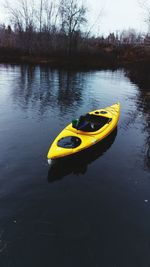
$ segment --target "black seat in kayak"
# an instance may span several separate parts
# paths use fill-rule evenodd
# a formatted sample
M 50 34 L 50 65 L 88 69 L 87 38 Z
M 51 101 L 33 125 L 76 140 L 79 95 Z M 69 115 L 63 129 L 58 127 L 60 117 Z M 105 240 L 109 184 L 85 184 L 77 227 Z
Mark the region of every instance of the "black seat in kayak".
M 88 114 L 80 116 L 80 117 L 77 124 L 72 126 L 78 130 L 81 130 L 87 132 L 93 132 L 99 130 L 101 128 L 110 121 L 110 118 L 102 117 L 104 116 L 99 116 L 91 114 L 88 113 Z

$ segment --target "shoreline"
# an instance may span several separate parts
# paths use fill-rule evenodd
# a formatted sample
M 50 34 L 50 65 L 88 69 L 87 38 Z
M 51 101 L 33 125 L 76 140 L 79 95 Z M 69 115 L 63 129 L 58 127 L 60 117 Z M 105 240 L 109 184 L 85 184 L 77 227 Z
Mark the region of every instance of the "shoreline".
M 39 53 L 38 52 L 29 54 L 19 50 L 10 48 L 0 48 L 0 63 L 14 64 L 42 65 L 47 66 L 54 68 L 82 69 L 111 69 L 139 67 L 143 67 L 150 68 L 150 48 L 144 47 L 136 47 L 128 46 L 114 47 L 108 46 L 110 47 L 103 47 L 98 49 L 94 51 L 89 50 L 79 51 L 74 52 L 70 55 L 64 51 L 60 51 L 50 52 L 49 54 Z
M 47 66 L 52 68 L 65 69 L 79 69 L 92 70 L 109 69 L 113 69 L 113 70 L 121 68 L 150 68 L 150 61 L 148 60 L 139 60 L 132 62 L 126 62 L 128 61 L 115 63 L 101 62 L 102 61 L 96 62 L 93 61 L 93 62 L 88 63 L 85 61 L 80 62 L 80 59 L 75 61 L 69 60 L 61 61 L 53 59 L 37 58 L 28 57 L 24 57 L 19 59 L 15 59 L 9 58 L 0 60 L 0 64 L 18 64 L 23 65 L 27 64 L 33 66 L 39 65 L 43 66 Z

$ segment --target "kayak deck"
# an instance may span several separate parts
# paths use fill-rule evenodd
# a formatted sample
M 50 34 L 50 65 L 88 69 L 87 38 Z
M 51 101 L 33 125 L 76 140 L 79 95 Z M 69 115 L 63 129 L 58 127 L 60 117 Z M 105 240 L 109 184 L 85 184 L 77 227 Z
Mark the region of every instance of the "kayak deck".
M 82 117 L 84 117 L 84 124 L 79 120 L 76 125 L 70 124 L 57 136 L 49 150 L 47 155 L 48 159 L 54 159 L 63 157 L 71 155 L 75 153 L 77 153 L 95 144 L 103 139 L 111 133 L 116 127 L 119 119 L 120 113 L 120 104 L 118 103 L 114 105 L 106 108 L 105 109 L 101 109 L 90 112 Z

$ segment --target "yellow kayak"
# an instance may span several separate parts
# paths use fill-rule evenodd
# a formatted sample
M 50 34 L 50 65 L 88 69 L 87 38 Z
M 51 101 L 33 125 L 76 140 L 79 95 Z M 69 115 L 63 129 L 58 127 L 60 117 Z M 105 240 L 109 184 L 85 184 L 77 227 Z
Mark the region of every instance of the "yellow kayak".
M 49 163 L 49 160 L 56 159 L 72 155 L 79 152 L 92 146 L 103 139 L 111 133 L 116 127 L 119 119 L 120 113 L 120 103 L 117 103 L 111 106 L 101 109 L 95 110 L 86 114 L 82 116 L 78 119 L 73 121 L 63 130 L 60 133 L 56 138 L 49 149 L 47 157 Z

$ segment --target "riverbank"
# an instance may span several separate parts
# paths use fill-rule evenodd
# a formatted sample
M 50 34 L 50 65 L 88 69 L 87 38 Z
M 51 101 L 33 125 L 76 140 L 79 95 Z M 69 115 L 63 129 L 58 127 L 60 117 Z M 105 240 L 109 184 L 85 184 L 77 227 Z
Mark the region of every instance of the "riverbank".
M 73 52 L 69 54 L 65 51 L 51 51 L 48 53 L 41 53 L 36 52 L 28 53 L 24 51 L 17 49 L 10 48 L 6 48 L 0 47 L 0 63 L 18 63 L 25 64 L 23 63 L 32 64 L 37 64 L 48 65 L 52 67 L 69 68 L 88 68 L 92 69 L 111 68 L 127 67 L 132 66 L 141 66 L 141 65 L 149 67 L 150 65 L 150 46 L 138 46 L 124 45 L 120 46 L 108 45 L 100 45 L 95 48 L 86 48 L 80 51 Z

